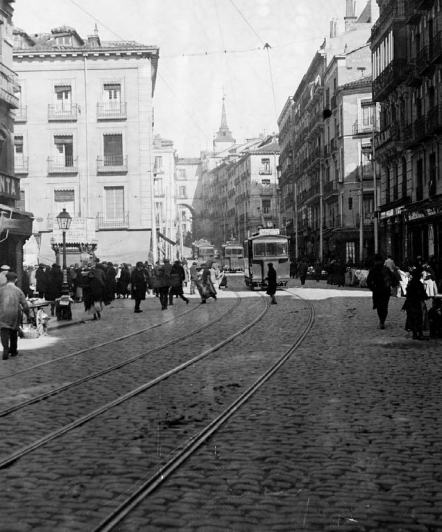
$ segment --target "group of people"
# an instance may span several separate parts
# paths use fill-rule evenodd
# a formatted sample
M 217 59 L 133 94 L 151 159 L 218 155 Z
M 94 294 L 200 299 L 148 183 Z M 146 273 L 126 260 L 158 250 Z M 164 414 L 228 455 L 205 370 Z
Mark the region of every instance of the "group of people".
M 384 262 L 382 255 L 378 254 L 374 256 L 375 264 L 369 271 L 367 279 L 367 286 L 372 291 L 373 309 L 377 311 L 379 319 L 379 327 L 385 330 L 385 322 L 388 315 L 388 307 L 390 298 L 400 286 L 401 291 L 405 296 L 405 301 L 402 310 L 406 312 L 406 320 L 405 327 L 406 331 L 412 332 L 412 338 L 416 340 L 428 340 L 429 338 L 424 335 L 424 331 L 429 331 L 432 338 L 442 338 L 442 297 L 438 297 L 437 283 L 438 279 L 436 269 L 432 267 L 429 260 L 424 260 L 419 255 L 414 262 L 407 262 L 404 282 L 394 261 L 389 254 Z M 429 311 L 427 308 L 426 302 L 432 298 L 432 305 Z

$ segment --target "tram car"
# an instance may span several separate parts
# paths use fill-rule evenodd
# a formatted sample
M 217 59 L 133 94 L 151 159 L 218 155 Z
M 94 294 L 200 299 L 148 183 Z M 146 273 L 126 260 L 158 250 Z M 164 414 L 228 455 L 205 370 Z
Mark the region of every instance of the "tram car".
M 244 243 L 244 273 L 245 283 L 252 291 L 256 288 L 263 288 L 267 286 L 266 278 L 268 270 L 267 263 L 272 263 L 277 273 L 277 282 L 278 286 L 286 286 L 290 278 L 290 264 L 288 251 L 289 243 L 289 237 L 279 234 L 279 230 L 268 230 L 261 230 L 260 233 L 249 238 Z
M 241 272 L 244 270 L 244 266 L 243 262 L 244 254 L 243 248 L 239 242 L 235 241 L 231 241 L 222 245 L 222 263 L 225 270 L 229 272 Z
M 204 263 L 208 260 L 215 260 L 215 249 L 213 245 L 209 241 L 205 240 L 198 240 L 192 243 L 192 251 L 193 259 L 197 261 L 198 267 Z

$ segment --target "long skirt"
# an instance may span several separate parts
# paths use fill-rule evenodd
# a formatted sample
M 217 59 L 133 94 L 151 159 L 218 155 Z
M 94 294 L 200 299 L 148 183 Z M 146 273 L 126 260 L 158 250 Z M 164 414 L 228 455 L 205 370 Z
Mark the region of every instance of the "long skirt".
M 205 283 L 204 283 L 200 280 L 196 281 L 195 280 L 195 285 L 202 299 L 205 300 L 211 297 L 216 298 L 217 293 L 215 289 L 211 280 L 209 280 Z

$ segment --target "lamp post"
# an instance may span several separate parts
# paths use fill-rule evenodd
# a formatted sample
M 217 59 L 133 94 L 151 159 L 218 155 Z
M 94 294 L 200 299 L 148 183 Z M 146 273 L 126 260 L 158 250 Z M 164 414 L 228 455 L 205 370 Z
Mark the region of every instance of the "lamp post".
M 69 229 L 72 219 L 68 212 L 63 207 L 63 211 L 56 217 L 59 228 L 62 232 L 63 238 L 63 277 L 62 294 L 69 294 L 69 289 L 67 279 L 66 249 L 66 231 Z

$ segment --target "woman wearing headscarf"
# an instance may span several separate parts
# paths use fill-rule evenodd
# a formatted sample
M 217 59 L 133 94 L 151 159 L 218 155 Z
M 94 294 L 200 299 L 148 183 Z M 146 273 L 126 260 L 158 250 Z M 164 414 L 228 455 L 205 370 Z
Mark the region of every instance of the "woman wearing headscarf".
M 83 295 L 85 311 L 89 314 L 93 314 L 93 320 L 101 319 L 101 312 L 103 308 L 103 301 L 106 296 L 105 285 L 100 275 L 96 275 L 94 271 L 88 271 L 83 287 Z

